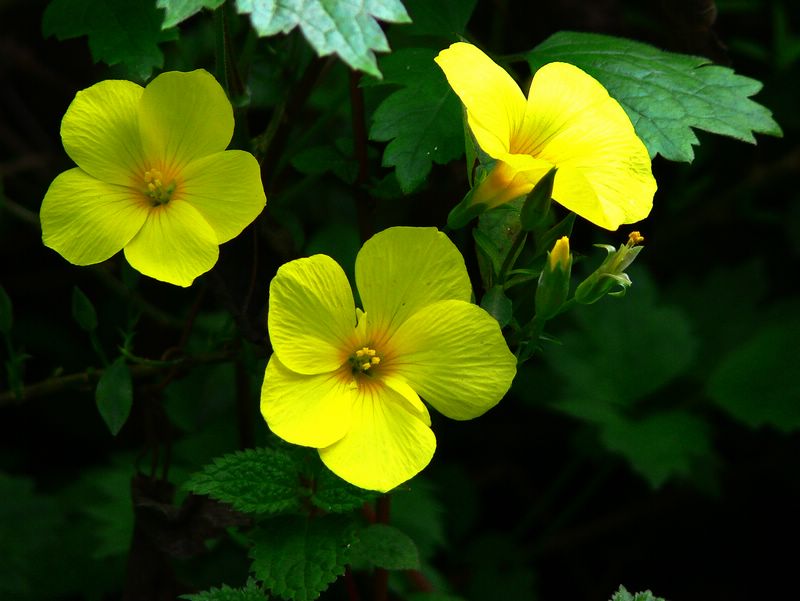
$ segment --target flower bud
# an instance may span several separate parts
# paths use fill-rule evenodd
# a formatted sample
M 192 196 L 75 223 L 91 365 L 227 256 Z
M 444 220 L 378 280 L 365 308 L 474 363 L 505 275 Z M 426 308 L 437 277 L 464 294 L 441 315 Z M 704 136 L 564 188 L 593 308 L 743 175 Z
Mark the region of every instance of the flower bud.
M 584 304 L 592 304 L 607 294 L 614 296 L 624 295 L 626 290 L 632 283 L 628 275 L 624 272 L 636 258 L 643 247 L 639 246 L 645 239 L 637 230 L 629 234 L 628 242 L 615 250 L 613 246 L 607 245 L 595 245 L 606 250 L 608 255 L 600 266 L 577 287 L 575 294 L 575 301 Z M 616 286 L 621 286 L 619 291 L 611 292 Z
M 535 299 L 536 316 L 541 319 L 549 319 L 555 316 L 567 299 L 569 293 L 572 259 L 569 248 L 569 240 L 567 236 L 563 236 L 555 244 L 552 251 L 548 252 L 547 260 L 539 278 Z

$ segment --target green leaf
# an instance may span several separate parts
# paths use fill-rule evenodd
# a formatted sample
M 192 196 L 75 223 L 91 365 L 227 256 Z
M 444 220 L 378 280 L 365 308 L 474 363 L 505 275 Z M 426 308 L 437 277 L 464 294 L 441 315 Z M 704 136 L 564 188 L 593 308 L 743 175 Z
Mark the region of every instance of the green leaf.
M 381 59 L 381 65 L 385 75 L 385 83 L 402 85 L 401 89 L 388 96 L 374 111 L 369 135 L 372 140 L 389 142 L 384 150 L 383 166 L 396 168 L 396 175 L 403 193 L 410 193 L 424 182 L 430 172 L 433 162 L 445 164 L 459 157 L 464 151 L 464 145 L 461 104 L 447 83 L 442 71 L 433 61 L 438 51 L 425 48 L 399 50 Z
M 419 569 L 420 565 L 418 550 L 413 540 L 399 529 L 385 524 L 372 524 L 359 532 L 358 536 L 359 542 L 353 547 L 354 562 L 392 570 L 404 570 Z
M 345 513 L 362 507 L 364 503 L 374 500 L 377 495 L 374 491 L 370 491 L 358 488 L 339 478 L 319 461 L 317 470 L 314 475 L 315 485 L 310 499 L 313 505 L 329 513 Z
M 764 327 L 749 340 L 728 354 L 713 372 L 708 382 L 708 393 L 715 402 L 733 417 L 753 428 L 770 425 L 784 432 L 800 429 L 800 379 L 798 375 L 797 342 L 800 337 L 800 320 L 788 321 Z
M 610 420 L 601 427 L 601 440 L 607 448 L 624 456 L 635 471 L 641 475 L 656 489 L 669 479 L 676 476 L 689 477 L 704 459 L 713 455 L 707 424 L 697 417 L 689 413 L 681 411 L 668 411 L 653 414 L 638 420 L 621 419 Z
M 133 398 L 133 389 L 130 371 L 123 356 L 119 358 L 106 369 L 101 376 L 96 387 L 95 398 L 98 410 L 112 435 L 116 436 L 127 420 L 132 406 Z
M 353 157 L 352 148 L 347 149 L 344 141 L 337 140 L 336 146 L 331 145 L 315 146 L 306 149 L 293 156 L 291 160 L 292 166 L 303 174 L 318 175 L 331 172 L 346 183 L 351 184 L 355 181 L 359 166 Z
M 225 585 L 220 588 L 213 588 L 197 594 L 185 595 L 178 598 L 190 601 L 265 601 L 266 597 L 263 591 L 259 588 L 254 580 L 249 579 L 245 587 L 235 589 Z
M 354 2 L 350 0 L 236 0 L 237 11 L 242 14 L 249 14 L 253 26 L 258 34 L 263 37 L 289 32 L 298 26 L 318 55 L 323 56 L 335 53 L 350 66 L 379 78 L 381 77 L 373 51 L 385 52 L 389 50 L 388 42 L 377 20 L 398 23 L 408 23 L 410 19 L 400 0 L 368 0 L 364 2 Z
M 157 0 L 156 5 L 159 8 L 165 9 L 166 13 L 162 27 L 162 29 L 167 29 L 173 27 L 192 16 L 204 8 L 215 9 L 222 5 L 225 0 Z
M 96 329 L 98 324 L 96 311 L 92 303 L 89 299 L 77 286 L 73 286 L 71 308 L 73 317 L 83 331 L 91 332 Z
M 43 18 L 43 34 L 47 37 L 54 35 L 60 40 L 87 36 L 92 56 L 96 62 L 102 61 L 111 66 L 121 64 L 132 75 L 142 80 L 147 79 L 154 69 L 163 67 L 163 54 L 159 47 L 160 42 L 177 39 L 177 30 L 162 30 L 163 14 L 151 0 L 52 0 L 45 11 Z
M 300 508 L 300 493 L 301 485 L 296 465 L 289 455 L 280 451 L 267 448 L 260 448 L 241 451 L 218 458 L 191 477 L 183 487 L 197 494 L 203 494 L 232 505 L 237 511 L 268 514 L 296 510 Z
M 452 41 L 460 39 L 474 10 L 477 0 L 439 0 L 435 2 L 428 0 L 405 0 L 405 4 L 413 24 L 409 31 L 409 34 L 439 36 Z
M 690 162 L 695 158 L 692 146 L 700 143 L 691 128 L 732 137 L 746 142 L 755 143 L 754 133 L 782 136 L 781 130 L 768 109 L 750 99 L 763 86 L 759 81 L 736 74 L 729 68 L 711 64 L 707 58 L 666 52 L 646 44 L 606 35 L 559 31 L 525 55 L 533 71 L 550 62 L 562 61 L 576 65 L 600 81 L 625 109 L 652 157 L 659 153 L 668 160 Z
M 501 328 L 506 326 L 512 320 L 512 303 L 505 293 L 502 285 L 496 285 L 487 291 L 481 300 L 480 306 L 497 320 Z
M 422 559 L 429 559 L 439 550 L 446 546 L 446 538 L 444 524 L 444 508 L 435 492 L 435 485 L 426 479 L 418 477 L 407 484 L 408 488 L 393 490 L 391 512 L 393 525 L 409 535 L 415 543 Z
M 13 321 L 13 309 L 12 302 L 2 286 L 0 286 L 0 333 L 8 335 L 10 332 Z
M 665 601 L 665 599 L 659 597 L 655 597 L 652 592 L 648 590 L 643 592 L 632 594 L 626 590 L 624 586 L 620 586 L 619 591 L 613 594 L 610 601 Z
M 295 601 L 310 601 L 317 598 L 337 577 L 343 574 L 350 557 L 352 545 L 356 542 L 356 526 L 350 518 L 335 515 L 312 518 L 301 516 L 280 516 L 264 522 L 254 536 L 254 544 L 250 554 L 253 561 L 251 569 L 256 578 L 276 595 Z

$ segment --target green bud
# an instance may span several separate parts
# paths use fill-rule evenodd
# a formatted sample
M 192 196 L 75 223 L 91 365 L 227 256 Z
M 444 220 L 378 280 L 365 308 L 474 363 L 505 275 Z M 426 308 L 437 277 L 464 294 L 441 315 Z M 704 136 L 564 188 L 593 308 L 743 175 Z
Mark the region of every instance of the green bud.
M 607 294 L 614 296 L 623 296 L 632 283 L 625 271 L 640 253 L 643 247 L 638 245 L 645 240 L 637 230 L 629 235 L 629 241 L 617 249 L 609 245 L 595 245 L 606 250 L 608 255 L 600 266 L 577 287 L 575 294 L 575 301 L 584 304 L 591 304 L 597 301 Z M 616 286 L 619 290 L 612 292 Z
M 569 293 L 572 259 L 569 248 L 569 240 L 567 236 L 563 236 L 555 244 L 552 251 L 548 252 L 547 260 L 539 278 L 535 299 L 536 316 L 541 319 L 549 319 L 555 316 L 566 301 Z
M 520 213 L 520 219 L 523 229 L 527 231 L 534 231 L 544 222 L 550 210 L 552 199 L 553 186 L 557 168 L 553 166 L 536 184 L 526 198 Z

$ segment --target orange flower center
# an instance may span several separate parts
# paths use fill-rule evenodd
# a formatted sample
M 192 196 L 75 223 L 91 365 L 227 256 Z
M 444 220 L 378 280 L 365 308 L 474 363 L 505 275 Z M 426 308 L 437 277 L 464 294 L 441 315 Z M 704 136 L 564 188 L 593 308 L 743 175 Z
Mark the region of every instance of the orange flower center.
M 145 193 L 151 200 L 153 206 L 163 205 L 169 202 L 176 188 L 176 182 L 173 180 L 165 184 L 162 172 L 156 169 L 151 169 L 146 171 L 143 177 L 145 185 Z
M 369 376 L 373 376 L 381 361 L 381 355 L 374 349 L 368 346 L 364 346 L 357 350 L 350 356 L 349 361 L 353 375 L 362 374 Z

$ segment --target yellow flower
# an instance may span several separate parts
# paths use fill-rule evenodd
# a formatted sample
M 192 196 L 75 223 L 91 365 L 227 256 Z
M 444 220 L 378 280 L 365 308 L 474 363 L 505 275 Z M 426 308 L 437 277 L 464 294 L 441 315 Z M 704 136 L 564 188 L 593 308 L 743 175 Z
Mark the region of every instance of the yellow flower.
M 225 150 L 232 137 L 234 125 L 232 107 L 217 81 L 203 69 L 188 73 L 170 72 L 159 75 L 144 88 L 130 81 L 106 80 L 78 93 L 62 119 L 61 134 L 65 150 L 78 166 L 58 175 L 49 187 L 41 208 L 43 242 L 73 264 L 86 265 L 102 262 L 123 249 L 130 266 L 150 277 L 181 286 L 189 286 L 195 278 L 209 270 L 217 261 L 220 244 L 235 237 L 260 214 L 266 202 L 257 162 L 247 151 Z
M 377 234 L 364 244 L 356 260 L 356 281 L 364 311 L 356 309 L 350 285 L 341 267 L 327 255 L 316 255 L 283 264 L 271 284 L 268 326 L 274 352 L 267 366 L 261 397 L 261 412 L 273 432 L 290 443 L 317 448 L 324 463 L 344 480 L 362 488 L 386 491 L 413 477 L 430 462 L 436 445 L 427 408 L 420 397 L 446 416 L 460 421 L 477 417 L 498 403 L 508 389 L 516 371 L 516 359 L 508 349 L 497 322 L 482 309 L 470 302 L 471 286 L 461 254 L 445 235 L 434 228 L 394 227 Z
M 622 224 L 639 221 L 649 215 L 656 186 L 648 153 L 625 112 L 600 83 L 575 66 L 558 62 L 545 65 L 535 73 L 527 100 L 513 79 L 478 48 L 459 42 L 442 51 L 435 59 L 466 108 L 468 124 L 480 148 L 497 162 L 486 177 L 455 211 L 456 226 L 465 225 L 470 218 L 480 212 L 524 195 L 555 165 L 557 169 L 552 197 L 569 210 L 606 229 L 615 230 Z

